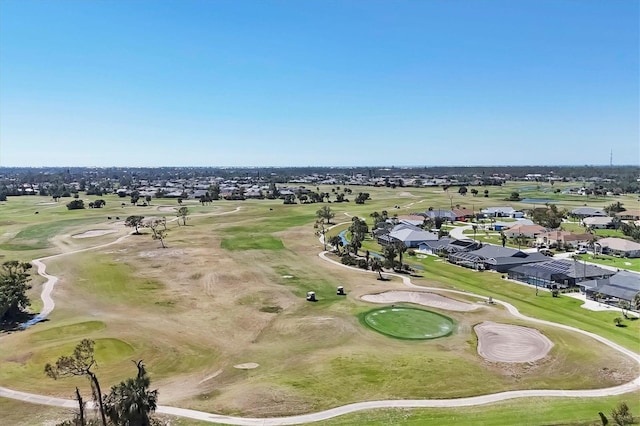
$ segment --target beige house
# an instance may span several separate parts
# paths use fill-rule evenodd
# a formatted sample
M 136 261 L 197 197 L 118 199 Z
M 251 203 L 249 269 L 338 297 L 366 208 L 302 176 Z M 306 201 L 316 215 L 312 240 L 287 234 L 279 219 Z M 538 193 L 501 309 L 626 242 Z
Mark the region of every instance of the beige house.
M 613 227 L 613 218 L 606 216 L 604 217 L 588 217 L 583 219 L 583 225 L 589 227 L 596 229 L 605 229 Z
M 536 237 L 536 243 L 538 246 L 547 245 L 552 247 L 555 246 L 562 246 L 569 244 L 574 247 L 578 247 L 581 245 L 588 245 L 595 237 L 591 234 L 586 233 L 584 234 L 577 234 L 567 231 L 557 231 L 544 232 Z
M 602 250 L 602 253 L 616 256 L 634 258 L 640 257 L 640 243 L 621 238 L 609 237 L 611 238 L 603 238 L 597 241 L 596 244 L 601 246 Z
M 547 232 L 547 229 L 539 225 L 533 224 L 534 225 L 519 224 L 513 226 L 503 233 L 509 238 L 514 238 L 519 236 L 523 236 L 529 238 L 534 238 L 543 233 Z

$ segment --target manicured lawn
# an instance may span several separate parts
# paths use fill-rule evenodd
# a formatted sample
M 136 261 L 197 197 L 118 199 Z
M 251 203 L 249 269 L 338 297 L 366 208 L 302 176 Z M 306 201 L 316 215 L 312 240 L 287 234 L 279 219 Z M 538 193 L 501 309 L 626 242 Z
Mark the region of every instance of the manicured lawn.
M 221 247 L 228 250 L 279 250 L 284 249 L 284 245 L 280 239 L 267 235 L 242 235 L 234 237 L 228 237 L 223 239 L 221 243 Z
M 452 333 L 455 328 L 455 324 L 453 320 L 443 315 L 425 310 L 409 307 L 386 307 L 372 310 L 359 315 L 361 322 L 376 331 L 388 336 L 401 339 L 418 340 L 432 339 L 446 336 Z
M 623 258 L 611 256 L 603 255 L 584 254 L 582 255 L 578 255 L 578 259 L 597 264 L 605 265 L 621 269 L 625 269 L 633 271 L 640 272 L 640 258 Z

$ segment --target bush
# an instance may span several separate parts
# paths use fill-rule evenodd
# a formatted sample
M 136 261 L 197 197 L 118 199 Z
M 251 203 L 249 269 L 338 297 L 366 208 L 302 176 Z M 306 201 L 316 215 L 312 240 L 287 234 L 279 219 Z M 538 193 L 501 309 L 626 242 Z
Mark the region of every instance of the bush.
M 84 201 L 79 199 L 76 199 L 66 204 L 66 206 L 68 210 L 83 209 L 85 208 L 84 203 Z

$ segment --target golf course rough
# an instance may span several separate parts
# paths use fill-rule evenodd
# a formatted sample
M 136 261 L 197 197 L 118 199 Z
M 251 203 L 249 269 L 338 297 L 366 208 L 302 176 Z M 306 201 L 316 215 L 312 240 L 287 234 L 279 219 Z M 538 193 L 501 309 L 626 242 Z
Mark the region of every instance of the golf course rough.
M 363 324 L 372 329 L 380 333 L 390 337 L 409 340 L 425 340 L 443 337 L 450 335 L 456 329 L 456 324 L 453 319 L 438 313 L 418 308 L 401 306 L 392 306 L 388 307 L 378 308 L 360 314 L 360 319 Z

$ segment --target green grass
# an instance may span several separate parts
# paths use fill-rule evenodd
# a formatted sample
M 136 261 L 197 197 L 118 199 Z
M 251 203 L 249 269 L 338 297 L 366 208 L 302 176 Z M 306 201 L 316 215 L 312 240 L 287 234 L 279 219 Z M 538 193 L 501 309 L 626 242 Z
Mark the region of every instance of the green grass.
M 480 273 L 461 267 L 449 264 L 445 261 L 430 256 L 424 259 L 415 259 L 423 268 L 421 274 L 428 280 L 450 288 L 469 291 L 486 296 L 490 296 L 513 304 L 525 315 L 569 325 L 588 331 L 593 332 L 633 350 L 637 351 L 639 346 L 640 326 L 636 320 L 630 327 L 618 328 L 613 326 L 613 318 L 620 315 L 614 312 L 595 312 L 580 308 L 581 301 L 565 295 L 554 299 L 549 292 L 540 292 L 537 297 L 533 287 L 511 283 L 501 279 L 501 274 L 488 272 Z M 413 280 L 417 284 L 429 285 L 430 281 L 422 284 L 420 280 Z M 407 256 L 407 260 L 414 260 Z
M 279 239 L 269 235 L 259 234 L 257 235 L 253 234 L 244 234 L 240 235 L 222 238 L 221 247 L 228 250 L 238 251 L 249 250 L 280 250 L 284 249 L 284 243 Z
M 56 235 L 62 233 L 65 229 L 93 223 L 98 223 L 103 221 L 103 219 L 82 217 L 81 218 L 69 219 L 32 225 L 23 229 L 9 242 L 0 245 L 0 249 L 9 251 L 16 250 L 34 250 L 48 248 L 49 244 L 48 240 Z
M 401 339 L 414 340 L 422 340 L 433 339 L 446 336 L 452 333 L 455 328 L 455 324 L 453 320 L 443 315 L 433 312 L 421 309 L 410 307 L 386 307 L 372 310 L 362 313 L 359 317 L 362 323 L 374 330 L 385 335 Z
M 578 255 L 579 259 L 587 262 L 610 266 L 621 269 L 625 269 L 637 272 L 640 272 L 640 258 L 622 258 L 613 256 L 603 255 L 583 254 L 585 255 Z
M 85 336 L 90 333 L 104 329 L 106 326 L 104 322 L 100 321 L 87 321 L 68 325 L 55 327 L 33 333 L 30 337 L 30 340 L 35 343 L 74 338 L 78 339 L 79 336 Z
M 640 392 L 617 396 L 598 398 L 523 398 L 487 405 L 471 407 L 420 409 L 385 409 L 365 411 L 338 417 L 330 420 L 313 423 L 319 426 L 369 425 L 438 426 L 444 425 L 461 426 L 465 425 L 484 426 L 502 426 L 511 425 L 534 426 L 550 425 L 562 426 L 602 426 L 598 412 L 603 412 L 608 418 L 610 424 L 614 424 L 610 414 L 612 409 L 622 402 L 626 402 L 636 418 L 640 415 Z

